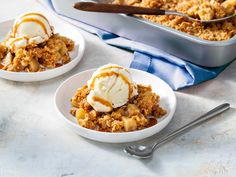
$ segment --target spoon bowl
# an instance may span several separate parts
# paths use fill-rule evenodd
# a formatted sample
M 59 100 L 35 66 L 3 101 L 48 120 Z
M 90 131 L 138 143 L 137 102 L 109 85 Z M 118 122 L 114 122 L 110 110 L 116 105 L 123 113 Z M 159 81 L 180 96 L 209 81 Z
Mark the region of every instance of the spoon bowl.
M 137 146 L 133 145 L 131 146 L 127 146 L 124 148 L 124 152 L 128 154 L 137 158 L 150 158 L 152 155 L 153 151 L 152 147 L 148 146 L 141 146 L 143 145 Z

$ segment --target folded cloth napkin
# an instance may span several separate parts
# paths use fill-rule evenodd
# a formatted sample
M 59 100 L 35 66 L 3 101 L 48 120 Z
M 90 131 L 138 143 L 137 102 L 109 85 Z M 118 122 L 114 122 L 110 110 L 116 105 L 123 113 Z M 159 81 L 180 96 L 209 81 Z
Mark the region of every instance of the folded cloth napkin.
M 224 66 L 214 68 L 202 67 L 183 60 L 153 47 L 137 42 L 126 39 L 116 35 L 97 28 L 91 25 L 85 24 L 69 17 L 61 14 L 54 6 L 51 0 L 38 0 L 39 3 L 43 5 L 49 10 L 57 14 L 61 18 L 91 33 L 95 34 L 102 40 L 108 44 L 134 52 L 134 57 L 131 63 L 130 67 L 148 72 L 153 74 L 157 76 L 167 82 L 172 88 L 172 89 L 176 90 L 198 84 L 207 80 L 211 79 L 215 77 L 228 66 L 228 64 Z M 55 3 L 57 1 L 52 1 Z

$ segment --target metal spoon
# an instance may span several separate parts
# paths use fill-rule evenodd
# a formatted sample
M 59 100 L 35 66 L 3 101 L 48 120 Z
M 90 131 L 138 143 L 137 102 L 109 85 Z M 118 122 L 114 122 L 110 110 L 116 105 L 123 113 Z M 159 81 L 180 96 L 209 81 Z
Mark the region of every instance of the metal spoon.
M 164 10 L 153 8 L 148 8 L 133 6 L 122 5 L 110 4 L 103 3 L 87 2 L 77 2 L 76 4 L 75 2 L 74 8 L 85 11 L 98 12 L 113 13 L 132 14 L 138 14 L 157 15 L 176 15 L 185 17 L 190 20 L 193 21 L 195 21 L 203 23 L 213 23 L 223 21 L 232 18 L 236 16 L 236 14 L 234 14 L 221 18 L 209 20 L 202 20 L 189 16 L 186 14 L 180 12 L 168 10 Z
M 130 155 L 139 158 L 150 158 L 152 155 L 154 150 L 159 147 L 163 144 L 170 140 L 171 140 L 187 131 L 196 126 L 204 122 L 221 113 L 229 109 L 230 108 L 230 104 L 229 103 L 225 103 L 221 105 L 220 105 L 191 122 L 176 130 L 160 139 L 157 142 L 150 146 L 139 145 L 135 145 L 127 146 L 125 147 L 124 152 L 125 152 Z

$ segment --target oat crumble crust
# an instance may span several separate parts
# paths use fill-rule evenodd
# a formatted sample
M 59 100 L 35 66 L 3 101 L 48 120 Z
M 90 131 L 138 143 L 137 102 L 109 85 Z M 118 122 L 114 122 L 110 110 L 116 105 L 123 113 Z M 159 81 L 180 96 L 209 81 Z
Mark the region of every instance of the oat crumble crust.
M 36 72 L 54 68 L 61 66 L 67 63 L 71 60 L 68 52 L 73 50 L 74 48 L 74 42 L 70 39 L 66 37 L 62 36 L 59 35 L 59 34 L 55 34 L 49 38 L 50 39 L 45 42 L 37 45 L 30 45 L 25 48 L 21 48 L 16 51 L 17 52 L 10 51 L 13 57 L 12 58 L 11 63 L 2 67 L 3 70 L 17 72 L 22 72 L 20 71 L 29 72 Z M 0 64 L 2 63 L 1 62 L 5 56 L 7 50 L 3 42 L 0 46 Z
M 117 4 L 123 4 L 135 6 L 154 8 L 158 8 L 178 11 L 189 15 L 195 18 L 204 20 L 208 20 L 223 17 L 235 13 L 236 9 L 236 0 L 115 0 L 114 3 Z M 175 29 L 198 37 L 206 40 L 215 41 L 220 41 L 229 39 L 233 37 L 236 33 L 236 17 L 222 22 L 207 24 L 203 24 L 199 22 L 195 22 L 187 20 L 183 17 L 172 15 L 158 15 L 160 16 L 152 15 L 140 15 L 140 17 L 144 18 L 153 22 L 161 24 Z
M 107 113 L 97 112 L 89 105 L 86 98 L 90 91 L 87 86 L 85 86 L 77 90 L 74 96 L 71 100 L 72 108 L 70 111 L 71 114 L 76 117 L 78 124 L 86 128 L 106 132 L 126 132 L 130 131 L 139 130 L 149 127 L 149 119 L 146 117 L 150 115 L 159 118 L 166 114 L 166 110 L 165 110 L 159 106 L 160 97 L 152 91 L 150 86 L 147 87 L 142 85 L 138 85 L 138 95 L 131 99 L 128 103 L 121 107 L 117 108 L 112 111 Z

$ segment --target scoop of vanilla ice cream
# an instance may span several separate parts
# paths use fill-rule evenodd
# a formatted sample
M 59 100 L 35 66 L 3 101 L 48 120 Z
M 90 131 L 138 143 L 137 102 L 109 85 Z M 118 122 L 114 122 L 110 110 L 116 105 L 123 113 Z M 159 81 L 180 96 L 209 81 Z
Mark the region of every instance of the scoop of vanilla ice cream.
M 88 103 L 97 111 L 100 112 L 108 112 L 115 108 L 122 106 L 128 102 L 131 97 L 138 95 L 136 83 L 133 81 L 129 72 L 129 71 L 121 66 L 113 64 L 109 64 L 101 67 L 93 73 L 92 77 L 91 78 L 88 82 L 88 87 L 90 90 L 90 92 L 87 98 Z
M 14 51 L 20 48 L 26 47 L 27 45 L 32 44 L 39 44 L 46 41 L 51 37 L 53 33 L 53 29 L 50 25 L 46 17 L 43 15 L 39 13 L 35 12 L 29 12 L 22 15 L 15 20 L 14 24 L 10 33 L 9 38 L 6 42 L 6 44 L 10 49 Z

